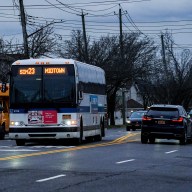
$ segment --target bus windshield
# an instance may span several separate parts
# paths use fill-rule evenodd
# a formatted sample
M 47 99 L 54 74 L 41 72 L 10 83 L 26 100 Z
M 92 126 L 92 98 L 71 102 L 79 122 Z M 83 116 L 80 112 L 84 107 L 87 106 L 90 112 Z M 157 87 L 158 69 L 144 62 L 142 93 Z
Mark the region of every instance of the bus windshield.
M 67 103 L 74 104 L 76 100 L 75 81 L 75 74 L 73 65 L 59 65 L 49 66 L 43 65 L 45 66 L 12 66 L 12 75 L 11 82 L 12 86 L 10 91 L 11 95 L 10 101 L 11 101 L 10 105 L 15 106 L 19 106 L 27 104 L 27 105 L 31 104 L 33 107 L 38 106 L 43 104 L 49 107 L 53 105 L 50 104 L 62 104 Z

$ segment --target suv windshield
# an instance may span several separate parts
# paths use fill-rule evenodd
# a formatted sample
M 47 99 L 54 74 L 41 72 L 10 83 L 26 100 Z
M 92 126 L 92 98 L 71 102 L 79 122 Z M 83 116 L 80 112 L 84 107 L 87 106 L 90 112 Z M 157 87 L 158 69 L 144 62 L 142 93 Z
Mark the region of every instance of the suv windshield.
M 162 107 L 164 108 L 158 107 L 153 107 L 152 109 L 151 107 L 147 114 L 147 116 L 158 118 L 177 118 L 179 115 L 178 109 L 174 108 L 166 108 Z
M 131 118 L 142 118 L 142 116 L 146 113 L 144 112 L 133 112 L 130 117 Z

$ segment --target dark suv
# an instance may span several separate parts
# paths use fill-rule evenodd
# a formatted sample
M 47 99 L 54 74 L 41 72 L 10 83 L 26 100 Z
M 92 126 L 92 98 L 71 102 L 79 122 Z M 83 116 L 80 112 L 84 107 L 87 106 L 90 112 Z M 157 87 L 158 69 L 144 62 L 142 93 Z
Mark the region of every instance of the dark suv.
M 133 112 L 127 120 L 126 123 L 126 130 L 129 131 L 130 131 L 131 128 L 134 132 L 136 129 L 141 129 L 142 119 L 143 115 L 147 112 L 143 110 L 144 111 L 137 111 Z
M 149 143 L 154 143 L 156 138 L 171 139 L 175 139 L 179 140 L 182 145 L 186 144 L 188 139 L 191 139 L 192 134 L 191 121 L 183 107 L 179 105 L 166 105 L 163 104 L 159 105 L 152 105 L 142 119 L 141 138 L 141 142 L 143 143 L 147 143 L 149 139 Z

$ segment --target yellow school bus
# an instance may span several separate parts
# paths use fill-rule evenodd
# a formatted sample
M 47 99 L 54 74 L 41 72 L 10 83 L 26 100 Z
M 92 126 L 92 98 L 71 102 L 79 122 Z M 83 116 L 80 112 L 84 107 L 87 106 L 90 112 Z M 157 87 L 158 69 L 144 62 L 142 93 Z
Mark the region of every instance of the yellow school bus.
M 3 138 L 4 140 L 5 134 L 9 132 L 9 86 L 8 82 L 7 84 L 0 83 L 0 137 L 1 141 Z M 3 85 L 4 87 L 4 88 L 2 87 Z

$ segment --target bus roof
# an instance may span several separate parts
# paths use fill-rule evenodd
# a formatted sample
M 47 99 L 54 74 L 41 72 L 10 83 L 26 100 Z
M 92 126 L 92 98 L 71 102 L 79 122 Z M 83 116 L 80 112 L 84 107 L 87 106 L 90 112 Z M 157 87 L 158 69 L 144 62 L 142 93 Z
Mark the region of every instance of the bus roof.
M 55 59 L 49 58 L 42 58 L 44 59 L 40 58 L 42 59 L 27 59 L 19 60 L 15 61 L 12 65 L 36 65 L 41 64 L 39 65 L 44 64 L 74 64 L 75 62 L 75 60 L 69 59 L 59 58 Z
M 27 59 L 19 60 L 15 61 L 12 65 L 41 65 L 52 64 L 50 65 L 55 64 L 72 64 L 76 65 L 77 63 L 81 65 L 89 65 L 91 67 L 96 69 L 97 67 L 97 70 L 102 70 L 102 71 L 104 70 L 100 68 L 100 67 L 86 63 L 80 62 L 72 59 L 58 58 L 41 58 L 37 59 Z

